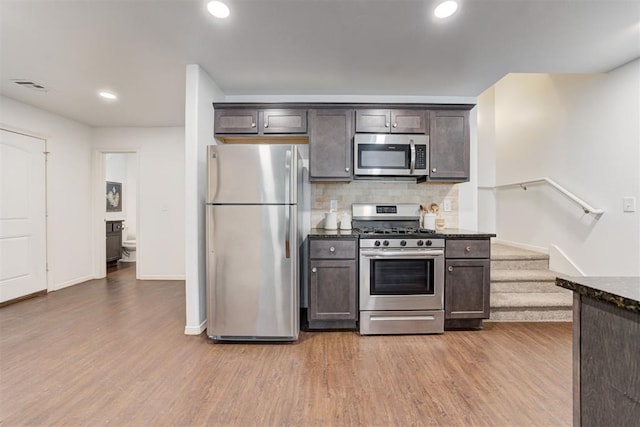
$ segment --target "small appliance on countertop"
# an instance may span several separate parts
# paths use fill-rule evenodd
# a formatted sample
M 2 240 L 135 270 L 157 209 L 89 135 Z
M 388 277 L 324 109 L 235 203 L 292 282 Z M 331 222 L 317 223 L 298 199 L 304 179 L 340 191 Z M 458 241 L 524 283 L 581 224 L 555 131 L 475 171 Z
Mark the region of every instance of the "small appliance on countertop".
M 337 230 L 338 226 L 337 217 L 337 213 L 335 212 L 329 212 L 325 214 L 324 225 L 324 229 L 329 230 Z
M 343 230 L 350 230 L 352 229 L 351 218 L 349 214 L 345 213 L 341 215 L 340 220 L 340 229 Z

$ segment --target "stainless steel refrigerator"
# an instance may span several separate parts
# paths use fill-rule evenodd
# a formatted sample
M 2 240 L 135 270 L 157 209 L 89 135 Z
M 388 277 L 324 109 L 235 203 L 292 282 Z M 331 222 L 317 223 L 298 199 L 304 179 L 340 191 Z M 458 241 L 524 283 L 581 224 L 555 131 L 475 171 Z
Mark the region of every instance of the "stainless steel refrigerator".
M 207 253 L 207 334 L 211 339 L 223 341 L 296 341 L 299 333 L 299 263 L 298 256 L 301 239 L 298 223 L 298 203 L 303 171 L 300 157 L 296 145 L 278 144 L 265 145 L 253 144 L 227 144 L 208 147 L 208 193 L 206 209 Z

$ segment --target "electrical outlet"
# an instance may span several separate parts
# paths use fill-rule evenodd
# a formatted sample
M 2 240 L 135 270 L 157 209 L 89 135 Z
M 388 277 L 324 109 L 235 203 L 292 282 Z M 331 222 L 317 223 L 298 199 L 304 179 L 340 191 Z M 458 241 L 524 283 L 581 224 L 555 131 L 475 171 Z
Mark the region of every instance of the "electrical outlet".
M 623 197 L 623 212 L 635 212 L 636 210 L 636 198 L 634 197 Z
M 330 200 L 330 212 L 337 212 L 338 206 L 338 201 L 336 200 Z
M 451 200 L 447 199 L 445 199 L 443 208 L 445 212 L 449 212 L 453 209 L 452 208 Z

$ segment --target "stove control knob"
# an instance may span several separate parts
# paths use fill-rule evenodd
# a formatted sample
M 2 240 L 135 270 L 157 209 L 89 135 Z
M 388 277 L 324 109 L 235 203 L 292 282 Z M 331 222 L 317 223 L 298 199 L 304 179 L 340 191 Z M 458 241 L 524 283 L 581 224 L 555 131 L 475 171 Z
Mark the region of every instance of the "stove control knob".
M 407 245 L 407 242 L 404 240 L 403 239 L 400 243 L 400 245 L 404 247 L 405 246 Z
M 424 242 L 422 240 L 418 240 L 417 242 L 417 246 L 421 247 L 422 245 L 423 247 Z
M 431 240 L 427 240 L 425 244 L 427 245 L 425 246 L 430 246 L 432 245 L 432 241 Z
M 374 243 L 374 246 L 379 247 L 380 245 L 380 241 L 376 240 Z
M 389 241 L 387 240 L 386 239 L 383 243 L 384 246 L 389 246 Z

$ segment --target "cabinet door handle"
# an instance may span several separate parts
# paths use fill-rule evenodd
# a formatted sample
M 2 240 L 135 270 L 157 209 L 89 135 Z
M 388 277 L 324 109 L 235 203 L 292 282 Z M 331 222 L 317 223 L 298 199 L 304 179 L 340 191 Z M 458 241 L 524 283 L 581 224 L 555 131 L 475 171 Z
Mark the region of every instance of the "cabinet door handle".
M 331 246 L 329 250 L 331 251 L 329 252 L 335 252 L 335 247 Z
M 346 172 L 349 172 L 350 170 L 349 166 L 348 168 L 347 166 L 345 169 Z
M 437 169 L 436 168 L 432 168 L 432 173 L 436 173 L 437 171 Z
M 252 122 L 251 125 L 252 128 L 255 128 L 256 127 L 256 123 L 254 122 Z
M 454 270 L 452 266 L 450 266 L 446 269 L 450 272 L 454 272 L 452 271 Z
M 397 123 L 393 123 L 392 127 L 393 125 L 393 128 L 397 128 Z
M 264 128 L 268 128 L 269 124 L 268 126 L 268 122 L 265 121 L 264 126 Z
M 385 124 L 385 128 L 386 126 L 388 128 L 390 124 L 391 123 L 386 122 Z
M 471 252 L 471 247 L 467 246 L 465 249 L 466 252 Z
M 315 268 L 312 268 L 311 272 L 312 270 L 312 273 L 316 273 L 317 272 L 317 268 L 313 267 Z

